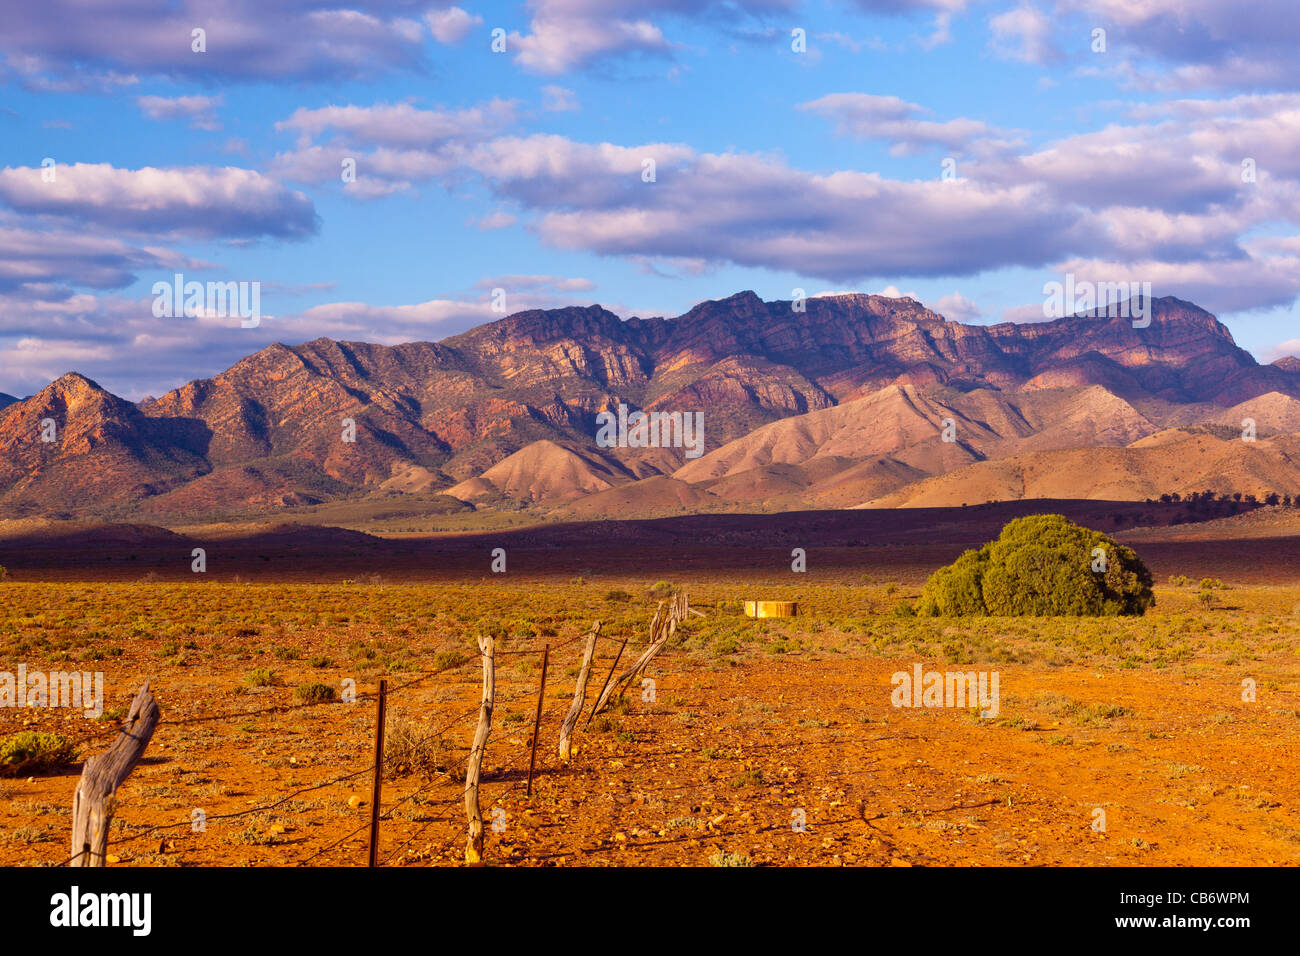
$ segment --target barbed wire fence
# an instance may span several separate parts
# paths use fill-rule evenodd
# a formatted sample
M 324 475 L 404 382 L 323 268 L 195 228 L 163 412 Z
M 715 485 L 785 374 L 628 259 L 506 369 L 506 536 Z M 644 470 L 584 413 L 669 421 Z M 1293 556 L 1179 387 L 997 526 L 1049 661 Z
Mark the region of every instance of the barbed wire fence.
M 384 724 L 381 719 L 386 701 L 444 674 L 465 668 L 477 659 L 483 668 L 483 692 L 478 703 L 418 738 L 422 748 L 442 744 L 476 713 L 474 743 L 464 756 L 435 770 L 421 786 L 385 808 L 374 798 L 366 820 L 346 834 L 319 847 L 294 865 L 307 866 L 354 841 L 369 829 L 369 865 L 390 866 L 430 827 L 455 820 L 458 805 L 464 803 L 467 829 L 466 862 L 482 862 L 484 836 L 479 793 L 482 760 L 491 737 L 495 690 L 495 670 L 497 658 L 540 658 L 542 666 L 527 766 L 508 770 L 518 778 L 492 796 L 495 805 L 524 786 L 531 796 L 545 706 L 547 661 L 556 652 L 582 641 L 585 665 L 579 671 L 569 715 L 562 721 L 558 751 L 561 764 L 571 761 L 570 735 L 585 726 L 660 653 L 691 609 L 684 591 L 657 606 L 645 649 L 632 668 L 614 679 L 615 670 L 631 638 L 601 635 L 599 620 L 585 633 L 539 647 L 496 649 L 493 638 L 479 638 L 480 654 L 454 660 L 390 687 L 382 678 L 378 690 L 355 694 L 348 704 L 376 703 L 376 758 L 367 764 L 288 791 L 270 801 L 242 810 L 202 816 L 203 830 L 195 830 L 195 818 L 150 826 L 120 838 L 112 830 L 115 791 L 140 761 L 156 727 L 170 731 L 191 725 L 248 720 L 258 716 L 293 713 L 338 703 L 334 698 L 280 703 L 258 708 L 230 710 L 165 721 L 146 681 L 135 696 L 123 726 L 99 729 L 70 743 L 75 749 L 116 734 L 107 752 L 86 760 L 73 806 L 73 841 L 69 856 L 53 866 L 105 866 L 110 848 L 122 848 L 152 836 L 186 828 L 205 833 L 207 822 L 229 822 L 272 812 L 307 794 L 336 787 L 371 775 L 376 799 L 391 757 L 383 744 Z M 433 814 L 396 846 L 379 860 L 380 825 L 409 804 Z M 595 645 L 600 640 L 620 645 L 585 724 L 576 728 L 576 718 L 583 712 Z M 433 792 L 463 778 L 463 784 L 452 793 L 433 798 Z M 153 722 L 146 728 L 139 717 L 151 714 Z

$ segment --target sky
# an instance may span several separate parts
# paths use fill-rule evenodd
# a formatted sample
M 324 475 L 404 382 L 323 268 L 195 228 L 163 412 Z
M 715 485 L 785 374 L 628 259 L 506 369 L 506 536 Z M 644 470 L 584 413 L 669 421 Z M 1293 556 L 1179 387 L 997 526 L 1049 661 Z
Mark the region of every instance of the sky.
M 599 304 L 622 316 L 679 315 L 698 302 L 749 289 L 770 300 L 848 290 L 911 296 L 955 322 L 1043 321 L 1045 284 L 1072 275 L 1077 282 L 1150 282 L 1153 295 L 1174 295 L 1214 312 L 1261 362 L 1300 351 L 1300 57 L 1300 11 L 1285 0 L 769 0 L 532 0 L 526 3 L 431 3 L 414 0 L 10 0 L 0 28 L 0 391 L 23 397 L 72 370 L 133 401 L 215 373 L 270 343 L 329 338 L 381 342 L 434 341 L 521 309 Z M 258 284 L 258 324 L 216 310 L 159 309 L 158 288 L 182 282 Z

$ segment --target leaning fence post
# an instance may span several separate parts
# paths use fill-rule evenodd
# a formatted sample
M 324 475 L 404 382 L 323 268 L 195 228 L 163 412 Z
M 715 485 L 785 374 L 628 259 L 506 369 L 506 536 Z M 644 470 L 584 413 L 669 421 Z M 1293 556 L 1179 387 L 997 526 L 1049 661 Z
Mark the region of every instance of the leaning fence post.
M 633 665 L 605 688 L 592 711 L 593 716 L 603 710 L 609 700 L 619 687 L 627 684 L 640 673 L 663 648 L 675 633 L 678 622 L 684 619 L 690 607 L 685 592 L 680 592 L 668 606 L 668 611 L 664 613 L 665 603 L 660 601 L 650 626 L 650 644 Z
M 584 725 L 584 729 L 589 726 L 596 713 L 599 706 L 606 698 L 606 692 L 613 676 L 630 638 L 630 634 L 626 634 L 607 675 L 593 708 Z
M 105 752 L 86 761 L 74 794 L 70 865 L 80 867 L 101 867 L 105 865 L 110 824 L 115 802 L 115 793 L 141 759 L 160 718 L 160 711 L 146 681 L 132 701 L 120 734 Z
M 494 639 L 489 636 L 480 636 L 478 641 L 482 656 L 483 673 L 482 694 L 479 721 L 474 738 L 466 773 L 465 806 L 468 819 L 468 837 L 465 855 L 467 863 L 481 862 L 483 851 L 483 826 L 478 793 L 481 764 L 491 725 L 494 700 Z
M 597 638 L 602 624 L 596 620 L 589 632 L 571 706 L 562 724 L 559 742 L 559 753 L 560 759 L 567 762 L 571 758 L 572 748 L 571 735 L 585 703 L 586 688 Z
M 538 742 L 549 656 L 549 643 L 544 648 L 543 664 L 541 674 L 531 749 L 530 763 L 527 781 L 527 795 L 531 796 L 533 774 L 535 767 Z
M 379 686 L 378 708 L 375 745 L 375 763 L 373 776 L 371 818 L 368 867 L 376 867 L 380 824 L 380 807 L 383 772 L 385 719 L 386 711 L 386 696 L 387 684 L 386 679 L 381 679 Z

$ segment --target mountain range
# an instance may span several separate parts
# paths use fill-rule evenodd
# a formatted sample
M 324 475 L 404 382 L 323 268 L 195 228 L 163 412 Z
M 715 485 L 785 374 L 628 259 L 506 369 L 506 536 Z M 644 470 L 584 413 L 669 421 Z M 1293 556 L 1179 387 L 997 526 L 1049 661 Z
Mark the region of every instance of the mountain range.
M 263 348 L 218 375 L 133 404 L 72 371 L 21 401 L 0 394 L 0 516 L 128 516 L 168 523 L 198 516 L 273 514 L 343 500 L 422 496 L 436 507 L 491 510 L 527 508 L 558 517 L 591 518 L 707 511 L 955 505 L 1034 497 L 1139 500 L 1188 489 L 1300 495 L 1300 359 L 1260 365 L 1210 312 L 1171 296 L 1152 300 L 1149 327 L 1096 311 L 1044 322 L 981 326 L 949 321 L 912 299 L 852 294 L 769 302 L 745 291 L 668 318 L 622 318 L 598 306 L 521 312 L 443 340 L 390 346 L 325 339 Z M 642 412 L 702 412 L 704 455 L 690 459 L 676 447 L 601 447 L 598 416 L 622 406 Z M 1241 440 L 1245 419 L 1255 422 L 1254 441 Z

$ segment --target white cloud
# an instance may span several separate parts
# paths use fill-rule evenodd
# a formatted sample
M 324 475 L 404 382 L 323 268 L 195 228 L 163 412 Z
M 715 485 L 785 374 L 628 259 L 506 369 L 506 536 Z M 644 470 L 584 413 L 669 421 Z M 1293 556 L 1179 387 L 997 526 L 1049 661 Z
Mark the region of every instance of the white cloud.
M 1252 0 L 1248 7 L 1216 0 L 1055 0 L 1055 16 L 1060 21 L 1071 15 L 1074 21 L 1107 28 L 1108 60 L 1113 60 L 1115 76 L 1144 87 L 1159 89 L 1253 89 L 1294 90 L 1300 87 L 1300 60 L 1293 54 L 1300 41 L 1300 23 L 1293 0 Z
M 939 147 L 961 152 L 967 151 L 982 145 L 1004 148 L 1011 144 L 1004 138 L 1016 135 L 999 129 L 978 120 L 960 119 L 938 122 L 921 118 L 925 111 L 922 107 L 893 96 L 858 93 L 834 93 L 799 105 L 799 109 L 815 113 L 834 122 L 838 133 L 859 138 L 884 140 L 893 143 L 892 153 L 902 155 L 914 153 L 926 148 Z
M 479 230 L 486 231 L 507 228 L 517 223 L 517 217 L 509 213 L 499 210 L 477 219 L 474 223 Z
M 110 89 L 137 82 L 139 75 L 234 80 L 295 79 L 325 81 L 369 77 L 395 70 L 417 70 L 426 62 L 422 47 L 427 34 L 404 0 L 297 0 L 272 4 L 259 0 L 176 0 L 165 4 L 127 0 L 106 3 L 93 0 L 42 0 L 39 15 L 9 14 L 0 33 L 1 70 L 29 86 L 45 90 Z M 204 55 L 196 57 L 190 45 L 191 30 L 206 24 L 209 47 Z
M 483 17 L 470 14 L 461 8 L 453 6 L 443 10 L 432 11 L 426 15 L 426 20 L 435 39 L 446 46 L 461 42 L 471 30 L 483 23 Z
M 366 106 L 328 106 L 315 109 L 299 108 L 287 118 L 275 124 L 276 129 L 294 131 L 300 134 L 304 145 L 326 133 L 338 134 L 352 141 L 397 148 L 429 147 L 452 141 L 484 138 L 511 125 L 517 120 L 517 105 L 514 101 L 494 99 L 470 108 L 456 110 L 419 108 L 407 103 Z
M 221 125 L 215 114 L 215 107 L 222 103 L 222 96 L 211 97 L 205 96 L 184 96 L 171 98 L 151 95 L 137 97 L 136 103 L 149 119 L 158 120 L 188 119 L 192 128 L 210 131 L 220 129 Z
M 1285 357 L 1300 357 L 1300 338 L 1293 338 L 1281 342 L 1273 346 L 1266 351 L 1263 361 L 1269 364 Z
M 527 69 L 538 73 L 551 75 L 563 73 L 593 60 L 615 53 L 622 54 L 634 51 L 665 56 L 671 48 L 659 28 L 647 20 L 628 21 L 607 16 L 551 18 L 540 14 L 531 23 L 532 33 L 525 35 L 514 33 L 509 36 L 509 46 L 517 51 L 516 60 Z
M 317 231 L 316 213 L 310 199 L 253 170 L 230 167 L 205 167 L 121 169 L 106 163 L 88 164 L 56 165 L 54 182 L 43 181 L 42 169 L 25 167 L 0 169 L 0 204 L 22 213 L 63 218 L 121 232 L 133 232 L 179 236 L 248 238 L 257 236 L 300 237 Z
M 896 286 L 891 284 L 880 290 L 869 294 L 879 295 L 884 297 L 897 299 L 904 298 L 909 298 L 920 301 L 914 291 L 903 292 Z
M 547 85 L 542 88 L 543 99 L 542 103 L 543 109 L 550 112 L 578 111 L 579 107 L 575 91 L 556 85 Z
M 982 311 L 976 303 L 959 292 L 955 291 L 952 293 L 941 297 L 933 304 L 932 309 L 949 320 L 960 322 L 968 322 L 982 315 Z
M 1052 21 L 1041 9 L 1023 3 L 1018 7 L 994 16 L 989 21 L 993 38 L 992 45 L 995 52 L 1005 57 L 1029 63 L 1044 64 L 1060 57 L 1061 53 L 1051 39 Z
M 503 288 L 509 291 L 545 291 L 560 292 L 589 291 L 596 289 L 595 283 L 589 279 L 577 277 L 568 277 L 539 274 L 511 274 L 484 278 L 475 283 L 475 289 L 488 289 Z

